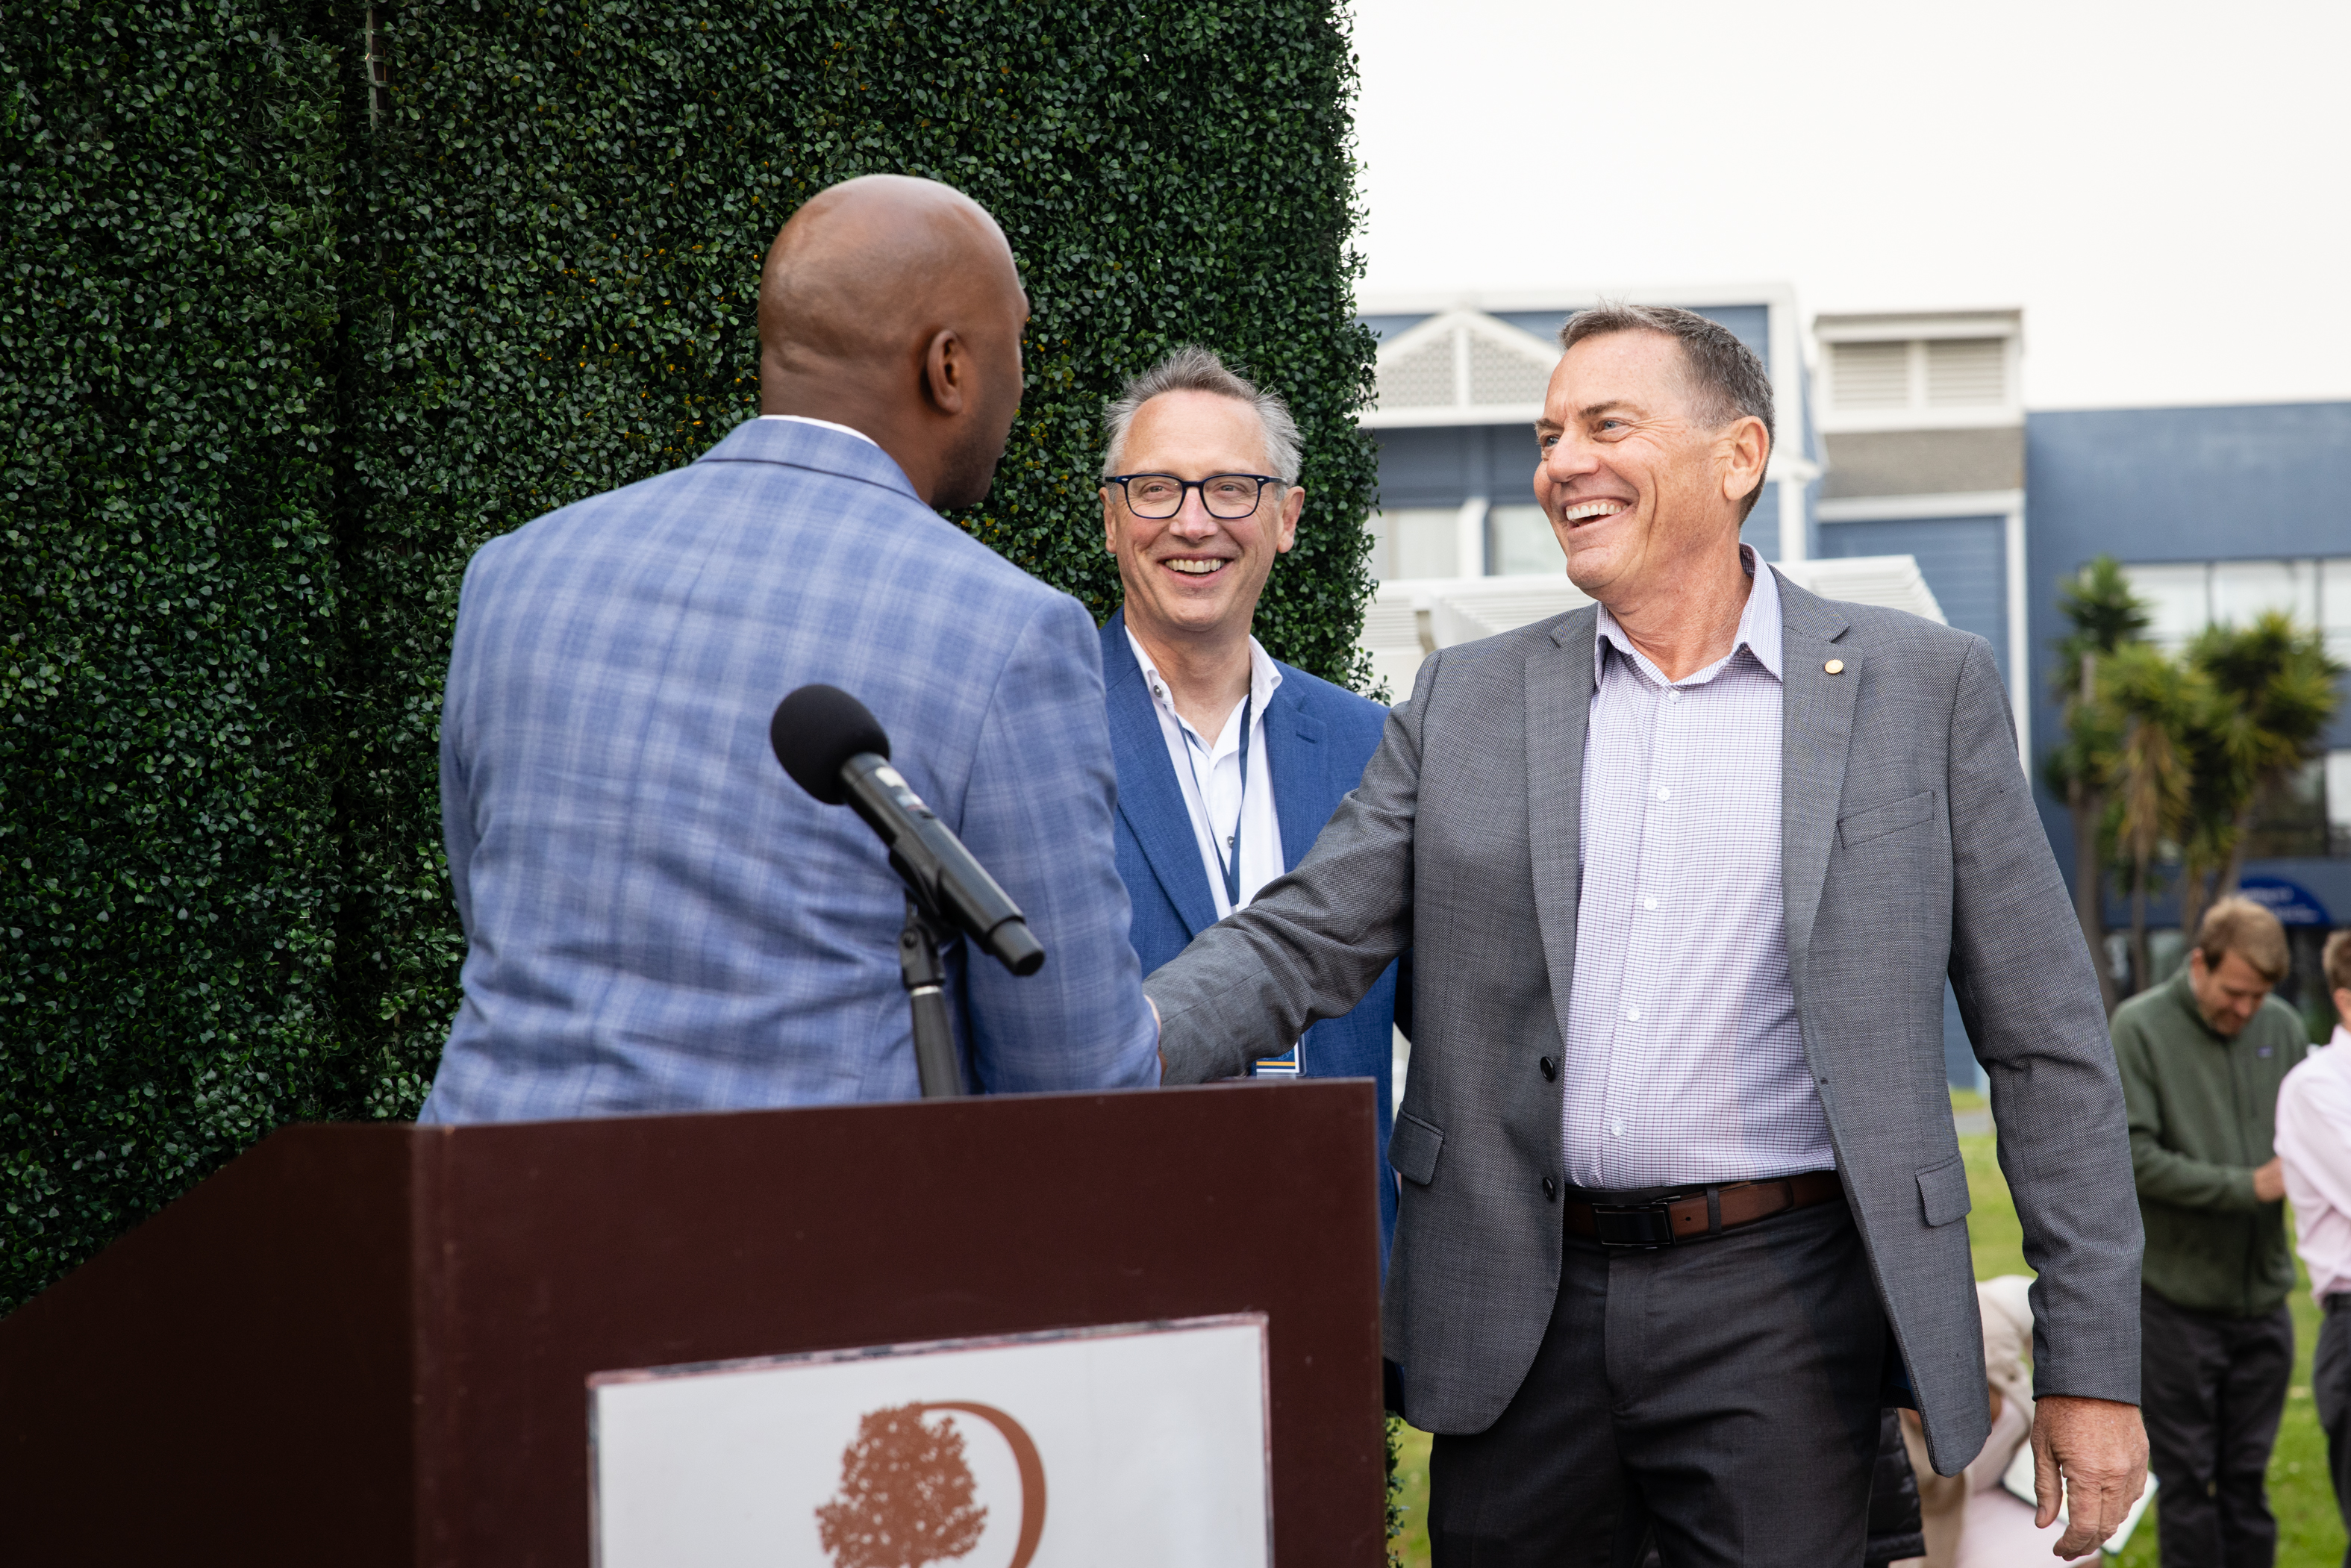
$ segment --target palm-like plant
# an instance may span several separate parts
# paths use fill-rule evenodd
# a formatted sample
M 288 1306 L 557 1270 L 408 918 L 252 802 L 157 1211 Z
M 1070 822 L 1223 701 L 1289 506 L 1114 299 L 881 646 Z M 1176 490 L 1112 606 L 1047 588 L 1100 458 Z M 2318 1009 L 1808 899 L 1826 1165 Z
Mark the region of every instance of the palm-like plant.
M 2179 924 L 2184 934 L 2199 927 L 2203 912 L 2216 895 L 2215 886 L 2239 849 L 2241 815 L 2253 798 L 2254 786 L 2243 760 L 2239 711 L 2216 692 L 2181 739 L 2189 757 L 2191 779 L 2188 807 L 2178 842 Z
M 2099 681 L 2099 697 L 2112 704 L 2123 728 L 2114 770 L 2115 848 L 2129 874 L 2133 988 L 2144 988 L 2152 979 L 2147 940 L 2147 902 L 2153 866 L 2159 849 L 2183 836 L 2193 788 L 2193 750 L 2189 737 L 2210 720 L 2213 690 L 2204 674 L 2157 647 L 2143 643 L 2125 645 L 2108 658 Z
M 2337 681 L 2346 668 L 2328 655 L 2320 632 L 2297 626 L 2286 613 L 2272 610 L 2244 627 L 2210 626 L 2190 643 L 2186 662 L 2206 679 L 2217 701 L 2208 732 L 2196 746 L 2200 754 L 2182 915 L 2182 929 L 2190 928 L 2189 897 L 2199 913 L 2208 897 L 2207 877 L 2219 876 L 2208 896 L 2226 896 L 2239 885 L 2258 803 L 2322 752 L 2324 732 L 2340 704 Z
M 2112 842 L 2106 818 L 2126 729 L 2125 715 L 2099 695 L 2102 665 L 2124 647 L 2136 643 L 2150 621 L 2147 606 L 2132 595 L 2126 578 L 2112 557 L 2101 555 L 2061 587 L 2059 604 L 2072 630 L 2058 645 L 2062 660 L 2053 678 L 2064 707 L 2064 739 L 2047 758 L 2043 771 L 2052 789 L 2065 798 L 2073 822 L 2076 866 L 2074 886 L 2077 916 L 2097 975 L 2105 1009 L 2111 1014 L 2118 998 L 2104 949 L 2103 870 Z

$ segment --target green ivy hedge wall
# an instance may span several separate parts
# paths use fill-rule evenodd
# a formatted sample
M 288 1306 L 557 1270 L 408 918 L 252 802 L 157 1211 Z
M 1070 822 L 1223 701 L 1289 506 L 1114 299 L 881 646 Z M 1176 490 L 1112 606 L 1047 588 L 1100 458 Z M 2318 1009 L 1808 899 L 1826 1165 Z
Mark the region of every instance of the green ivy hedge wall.
M 1102 399 L 1174 344 L 1207 342 L 1290 400 L 1306 438 L 1309 521 L 1270 583 L 1258 630 L 1276 655 L 1360 685 L 1353 642 L 1364 601 L 1374 453 L 1352 419 L 1368 389 L 1373 342 L 1353 319 L 1352 57 L 1328 0 L 1010 0 L 888 8 L 786 0 L 402 5 L 372 11 L 389 86 L 369 90 L 363 6 L 53 0 L 0 11 L 0 529 L 7 543 L 0 947 L 0 1306 L 23 1299 L 274 1125 L 296 1118 L 410 1117 L 423 1100 L 456 997 L 462 946 L 441 863 L 434 733 L 457 584 L 472 549 L 548 509 L 689 460 L 756 407 L 755 282 L 774 230 L 815 189 L 865 172 L 925 173 L 971 193 L 1004 223 L 1032 298 L 1026 402 L 991 497 L 959 521 L 997 549 L 1107 615 L 1116 601 L 1092 487 Z
M 58 1 L 5 13 L 0 34 L 0 243 L 7 285 L 0 302 L 0 1193 L 6 1227 L 0 1302 L 26 1295 L 280 1120 L 352 1111 L 336 1089 L 342 1056 L 333 1000 L 340 850 L 329 788 L 338 753 L 333 668 L 340 603 L 332 520 L 339 102 L 332 52 L 300 31 L 294 8 L 243 2 L 178 13 Z

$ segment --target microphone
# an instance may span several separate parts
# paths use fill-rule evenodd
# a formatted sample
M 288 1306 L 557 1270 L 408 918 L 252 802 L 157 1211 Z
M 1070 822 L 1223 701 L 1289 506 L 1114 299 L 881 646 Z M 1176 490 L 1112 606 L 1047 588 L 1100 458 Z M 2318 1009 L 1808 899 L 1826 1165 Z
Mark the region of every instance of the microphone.
M 928 914 L 955 926 L 1018 977 L 1034 974 L 1045 960 L 1045 951 L 1030 934 L 1019 908 L 891 765 L 889 737 L 872 713 L 852 695 L 828 685 L 808 685 L 789 693 L 775 709 L 769 727 L 770 744 L 782 768 L 812 797 L 828 805 L 849 804 L 888 845 L 890 862 Z

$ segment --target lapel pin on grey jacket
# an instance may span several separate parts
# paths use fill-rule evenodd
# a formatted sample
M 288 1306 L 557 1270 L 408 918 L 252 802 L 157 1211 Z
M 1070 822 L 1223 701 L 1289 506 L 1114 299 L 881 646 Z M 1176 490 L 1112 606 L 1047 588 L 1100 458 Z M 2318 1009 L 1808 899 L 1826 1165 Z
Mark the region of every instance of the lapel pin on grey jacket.
M 828 805 L 849 804 L 888 846 L 890 864 L 907 886 L 907 917 L 900 940 L 902 977 L 913 1010 L 915 1051 L 925 1097 L 959 1094 L 961 1089 L 938 946 L 960 932 L 1018 977 L 1034 974 L 1047 956 L 1017 905 L 892 766 L 888 736 L 872 713 L 852 695 L 831 685 L 812 683 L 789 693 L 774 710 L 769 727 L 770 745 L 782 768 L 812 797 Z

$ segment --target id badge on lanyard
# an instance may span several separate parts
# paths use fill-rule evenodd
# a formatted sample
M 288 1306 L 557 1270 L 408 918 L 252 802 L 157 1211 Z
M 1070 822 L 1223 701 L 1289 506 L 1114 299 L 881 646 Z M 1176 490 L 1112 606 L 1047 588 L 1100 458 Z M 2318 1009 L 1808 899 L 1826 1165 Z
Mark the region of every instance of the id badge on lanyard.
M 1229 911 L 1241 907 L 1239 866 L 1249 779 L 1253 695 L 1244 700 L 1238 750 L 1241 792 L 1233 831 L 1220 858 Z M 1302 1041 L 1294 1041 L 1289 1051 L 1280 1056 L 1260 1060 L 1253 1065 L 1252 1075 L 1262 1077 L 1295 1077 L 1302 1074 Z M 1195 768 L 1195 788 L 1199 791 L 1204 815 L 1208 808 L 1205 790 Z M 1212 839 L 1214 823 L 1209 823 Z

